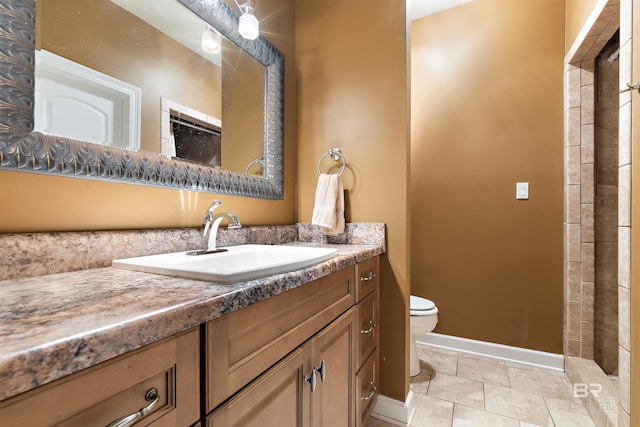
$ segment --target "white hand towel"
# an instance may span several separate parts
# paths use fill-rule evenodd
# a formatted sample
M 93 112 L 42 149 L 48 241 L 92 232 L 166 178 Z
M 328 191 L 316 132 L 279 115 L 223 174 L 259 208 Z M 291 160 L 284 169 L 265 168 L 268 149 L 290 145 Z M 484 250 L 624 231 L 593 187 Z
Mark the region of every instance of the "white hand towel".
M 338 235 L 344 233 L 345 226 L 344 209 L 344 191 L 340 176 L 336 174 L 326 175 L 328 174 L 320 174 L 316 191 L 315 204 L 312 219 L 312 224 L 323 227 L 323 233 L 329 235 Z

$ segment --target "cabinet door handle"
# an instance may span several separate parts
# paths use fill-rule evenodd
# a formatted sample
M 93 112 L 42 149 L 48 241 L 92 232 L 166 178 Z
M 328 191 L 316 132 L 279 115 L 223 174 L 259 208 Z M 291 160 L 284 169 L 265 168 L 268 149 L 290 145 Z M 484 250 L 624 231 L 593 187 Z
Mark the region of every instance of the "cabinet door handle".
M 375 280 L 376 276 L 375 270 L 374 272 L 373 270 L 369 272 L 368 276 L 361 276 L 360 279 L 362 282 L 366 282 L 370 281 Z
M 371 384 L 372 387 L 368 395 L 367 396 L 363 396 L 362 395 L 361 400 L 365 401 L 369 400 L 376 394 L 377 388 L 375 384 L 376 383 L 372 381 Z
M 365 330 L 360 330 L 361 334 L 368 334 L 374 331 L 376 324 L 373 320 L 370 320 L 369 323 L 369 328 Z
M 326 375 L 326 364 L 324 359 L 323 359 L 319 368 L 314 368 L 316 371 L 320 373 L 320 377 L 322 382 L 324 382 Z
M 316 385 L 317 385 L 316 376 L 316 369 L 315 366 L 312 370 L 310 375 L 305 376 L 304 381 L 310 383 L 311 391 L 313 393 L 315 393 Z
M 148 405 L 140 409 L 136 412 L 118 419 L 110 423 L 105 427 L 128 427 L 132 425 L 140 419 L 146 416 L 159 401 L 160 397 L 158 390 L 156 388 L 152 388 L 147 391 L 145 398 L 146 401 L 150 402 Z

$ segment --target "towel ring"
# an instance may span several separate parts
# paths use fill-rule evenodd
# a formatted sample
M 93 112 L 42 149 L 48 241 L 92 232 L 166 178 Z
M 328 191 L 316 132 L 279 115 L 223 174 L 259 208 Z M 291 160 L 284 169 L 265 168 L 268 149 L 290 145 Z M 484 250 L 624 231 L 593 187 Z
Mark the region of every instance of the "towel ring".
M 245 175 L 248 175 L 250 169 L 252 165 L 257 164 L 259 164 L 264 170 L 264 160 L 262 159 L 255 159 L 250 162 L 249 163 L 245 169 Z
M 338 176 L 342 175 L 346 167 L 346 161 L 344 156 L 342 153 L 340 148 L 331 148 L 319 158 L 317 169 L 319 174 L 321 174 L 321 162 L 326 156 L 330 156 L 332 160 L 337 161 L 342 160 L 342 166 Z

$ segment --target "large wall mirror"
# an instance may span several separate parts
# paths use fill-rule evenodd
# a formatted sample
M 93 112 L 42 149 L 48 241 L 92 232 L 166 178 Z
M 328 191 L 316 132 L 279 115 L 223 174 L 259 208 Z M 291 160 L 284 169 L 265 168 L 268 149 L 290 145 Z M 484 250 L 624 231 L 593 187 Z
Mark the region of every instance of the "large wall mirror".
M 262 36 L 251 42 L 238 35 L 238 16 L 224 0 L 8 0 L 0 4 L 0 167 L 4 169 L 134 183 L 272 199 L 283 198 L 283 167 L 284 55 Z

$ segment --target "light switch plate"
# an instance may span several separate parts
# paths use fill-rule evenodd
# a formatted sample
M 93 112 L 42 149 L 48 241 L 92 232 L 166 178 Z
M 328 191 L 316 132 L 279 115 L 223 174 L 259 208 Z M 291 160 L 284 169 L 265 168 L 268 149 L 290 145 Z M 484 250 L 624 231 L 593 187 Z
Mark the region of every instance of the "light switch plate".
M 516 199 L 521 200 L 525 200 L 529 199 L 529 183 L 527 182 L 520 182 L 516 183 Z

